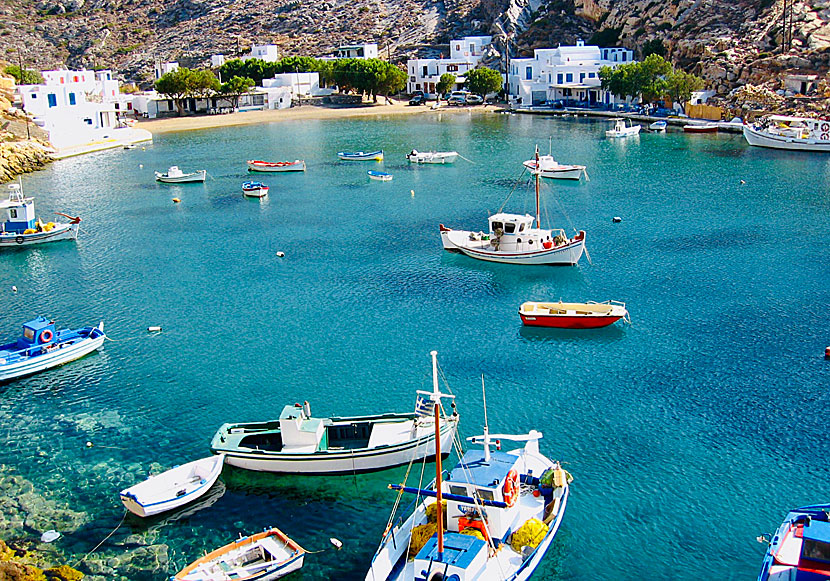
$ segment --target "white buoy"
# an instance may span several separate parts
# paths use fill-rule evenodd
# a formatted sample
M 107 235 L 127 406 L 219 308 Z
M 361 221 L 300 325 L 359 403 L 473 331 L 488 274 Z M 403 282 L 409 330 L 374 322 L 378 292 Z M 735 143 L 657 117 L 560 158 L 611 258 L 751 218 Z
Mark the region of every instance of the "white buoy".
M 162 327 L 160 326 L 150 326 L 147 328 L 148 332 L 160 332 L 162 331 Z
M 11 288 L 12 292 L 18 292 L 18 290 L 16 286 L 12 286 Z
M 143 164 L 139 164 L 139 168 L 142 169 L 143 169 L 144 165 L 143 167 Z
M 411 197 L 414 197 L 415 193 L 414 190 L 411 190 L 410 193 L 411 193 Z
M 746 181 L 742 179 L 741 181 L 740 179 L 740 184 L 746 184 Z
M 93 443 L 91 441 L 87 441 L 86 443 L 86 447 L 88 448 L 92 448 L 93 447 Z
M 279 252 L 276 252 L 276 256 L 281 258 L 285 256 L 285 253 L 281 251 L 277 251 Z
M 616 216 L 612 218 L 612 222 L 617 223 L 621 222 L 621 217 L 617 216 Z
M 41 541 L 46 543 L 50 543 L 58 539 L 62 535 L 58 531 L 52 530 L 48 530 L 41 535 Z
M 342 542 L 339 540 L 335 538 L 330 538 L 330 543 L 339 550 L 340 549 L 342 548 Z

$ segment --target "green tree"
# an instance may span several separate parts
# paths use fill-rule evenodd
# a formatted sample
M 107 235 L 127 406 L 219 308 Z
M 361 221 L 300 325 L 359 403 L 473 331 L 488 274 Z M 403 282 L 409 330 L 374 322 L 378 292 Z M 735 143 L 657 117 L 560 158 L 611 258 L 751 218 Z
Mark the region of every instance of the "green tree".
M 659 55 L 652 54 L 640 62 L 634 62 L 614 67 L 602 67 L 599 72 L 602 88 L 620 97 L 634 97 L 641 96 L 643 100 L 648 102 L 661 98 L 666 92 L 668 87 L 667 78 L 672 72 L 672 66 Z
M 703 89 L 705 83 L 703 79 L 694 75 L 678 69 L 673 71 L 667 78 L 667 92 L 675 102 L 684 103 L 688 101 L 691 97 L 691 93 Z
M 450 73 L 442 74 L 436 87 L 439 94 L 444 94 L 450 91 L 455 86 L 456 82 L 456 76 Z
M 501 90 L 503 82 L 501 73 L 492 69 L 481 67 L 468 72 L 466 76 L 466 84 L 468 89 L 473 93 L 485 96 L 490 93 L 495 93 Z
M 225 83 L 222 84 L 219 91 L 223 96 L 229 99 L 234 109 L 238 107 L 240 97 L 256 85 L 255 83 L 251 78 L 235 76 Z
M 190 96 L 191 86 L 191 70 L 185 67 L 180 67 L 165 74 L 155 82 L 154 87 L 159 94 L 164 95 L 173 100 L 177 108 L 179 116 L 183 115 L 183 103 L 186 98 Z
M 189 82 L 190 96 L 201 98 L 206 98 L 212 96 L 220 90 L 220 83 L 214 74 L 209 70 L 190 70 Z
M 36 84 L 40 84 L 45 81 L 38 71 L 23 69 L 16 65 L 9 65 L 5 67 L 4 72 L 14 77 L 17 84 L 21 85 Z
M 256 59 L 252 58 L 247 60 L 235 59 L 225 62 L 219 70 L 222 79 L 229 79 L 235 76 L 253 79 L 257 85 L 261 84 L 263 79 L 273 77 L 278 71 L 279 67 L 279 63 L 265 61 L 261 59 Z

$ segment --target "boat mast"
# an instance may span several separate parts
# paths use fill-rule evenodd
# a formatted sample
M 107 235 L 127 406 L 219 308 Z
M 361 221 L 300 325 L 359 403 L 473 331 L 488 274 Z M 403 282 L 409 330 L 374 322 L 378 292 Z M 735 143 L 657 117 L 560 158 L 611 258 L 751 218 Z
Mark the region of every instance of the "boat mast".
M 441 481 L 442 473 L 441 450 L 440 429 L 440 399 L 434 403 L 435 429 L 436 455 L 436 493 L 437 507 L 437 557 L 440 563 L 443 559 L 443 519 L 442 496 L 442 485 Z M 433 350 L 433 359 L 435 352 Z
M 536 215 L 537 228 L 541 229 L 540 212 L 540 175 L 541 171 L 539 163 L 539 155 L 538 144 L 536 145 L 535 154 L 536 169 L 535 176 Z
M 484 380 L 484 376 L 483 373 L 481 377 L 482 383 L 483 402 L 484 412 L 484 430 L 483 428 L 484 459 L 485 463 L 489 463 L 490 459 L 489 441 L 489 429 L 487 417 L 486 402 L 486 396 Z

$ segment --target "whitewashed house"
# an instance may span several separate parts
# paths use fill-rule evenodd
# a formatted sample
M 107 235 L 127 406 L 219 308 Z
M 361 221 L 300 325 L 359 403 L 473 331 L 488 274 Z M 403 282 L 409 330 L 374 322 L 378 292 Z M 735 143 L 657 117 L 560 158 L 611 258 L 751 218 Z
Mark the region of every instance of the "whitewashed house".
M 169 73 L 179 68 L 179 62 L 168 62 L 166 63 L 156 62 L 154 68 L 155 79 L 158 80 L 165 74 Z
M 279 53 L 277 45 L 271 44 L 264 45 L 253 45 L 250 53 L 242 57 L 241 60 L 258 59 L 268 62 L 275 62 L 279 61 Z
M 438 59 L 412 59 L 407 62 L 407 92 L 423 91 L 425 93 L 434 93 L 441 76 L 446 73 L 453 74 L 456 78 L 456 87 L 460 88 L 466 81 L 466 73 L 475 68 L 480 61 L 486 49 L 492 41 L 492 36 L 472 36 L 450 41 L 450 57 Z
M 350 58 L 367 59 L 378 58 L 378 47 L 376 43 L 369 43 L 365 44 L 342 45 L 336 50 L 335 58 L 340 59 Z
M 621 64 L 633 62 L 633 51 L 622 48 L 600 48 L 596 46 L 586 46 L 583 41 L 577 41 L 576 46 L 561 46 L 557 48 L 534 49 L 534 57 L 511 59 L 508 80 L 508 93 L 513 101 L 522 105 L 540 105 L 547 101 L 564 100 L 572 100 L 591 105 L 601 104 L 611 106 L 625 101 L 602 89 L 598 71 L 605 66 L 615 67 Z

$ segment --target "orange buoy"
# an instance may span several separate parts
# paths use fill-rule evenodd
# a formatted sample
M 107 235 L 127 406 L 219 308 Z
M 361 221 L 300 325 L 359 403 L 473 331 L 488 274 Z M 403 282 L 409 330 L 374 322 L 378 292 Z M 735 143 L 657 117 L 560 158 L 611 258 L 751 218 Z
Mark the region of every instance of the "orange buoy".
M 171 200 L 175 203 L 179 203 L 181 200 L 178 198 L 174 198 Z

